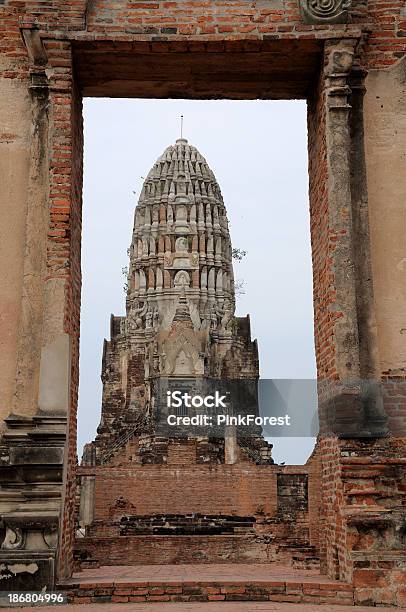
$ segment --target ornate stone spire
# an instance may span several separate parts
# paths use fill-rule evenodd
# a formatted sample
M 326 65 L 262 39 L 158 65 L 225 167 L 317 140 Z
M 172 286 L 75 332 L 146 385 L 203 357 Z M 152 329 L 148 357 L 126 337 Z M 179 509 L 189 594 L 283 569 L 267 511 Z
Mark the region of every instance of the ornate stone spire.
M 179 138 L 175 144 L 168 147 L 155 163 L 144 182 L 136 210 L 131 248 L 126 307 L 129 330 L 135 334 L 148 330 L 168 330 L 172 324 L 182 295 L 187 303 L 195 330 L 209 328 L 225 332 L 233 315 L 235 302 L 232 263 L 232 252 L 225 207 L 219 186 L 204 157 L 185 138 Z
M 251 340 L 249 318 L 234 317 L 235 301 L 232 264 L 232 252 L 225 207 L 219 186 L 204 157 L 183 138 L 179 138 L 174 145 L 168 147 L 154 165 L 145 180 L 136 210 L 130 256 L 125 317 L 111 317 L 111 339 L 104 344 L 102 371 L 103 391 L 101 420 L 95 443 L 95 461 L 107 462 L 116 448 L 131 436 L 139 437 L 139 451 L 142 462 L 164 462 L 169 441 L 163 442 L 162 427 L 165 423 L 166 395 L 163 391 L 171 383 L 200 388 L 214 380 L 246 380 L 248 386 L 259 378 L 257 344 Z M 262 449 L 256 460 L 260 462 L 271 460 L 269 447 L 259 435 L 248 443 Z M 213 461 L 225 461 L 225 449 L 231 437 L 222 443 L 214 442 Z

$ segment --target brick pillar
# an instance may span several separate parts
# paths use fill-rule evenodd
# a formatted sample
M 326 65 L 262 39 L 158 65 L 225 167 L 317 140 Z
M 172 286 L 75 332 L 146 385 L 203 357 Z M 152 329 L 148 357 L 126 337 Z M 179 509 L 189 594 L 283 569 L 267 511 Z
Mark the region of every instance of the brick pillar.
M 25 246 L 23 254 L 23 273 L 15 390 L 11 412 L 5 420 L 5 428 L 1 443 L 0 479 L 2 483 L 2 495 L 0 509 L 5 535 L 0 551 L 0 561 L 6 569 L 4 587 L 8 590 L 36 590 L 55 586 L 58 540 L 62 507 L 62 481 L 70 387 L 70 339 L 64 328 L 64 286 L 59 290 L 60 302 L 56 286 L 51 282 L 47 260 L 51 195 L 50 186 L 51 152 L 49 146 L 52 128 L 51 107 L 52 87 L 46 71 L 48 57 L 38 30 L 29 28 L 21 30 L 28 59 L 28 86 L 31 111 L 30 133 L 25 136 L 30 143 L 26 202 L 16 201 L 15 206 L 25 211 Z M 21 175 L 17 179 L 23 182 L 25 177 Z
M 324 73 L 325 137 L 327 167 L 327 188 L 328 262 L 328 267 L 330 298 L 329 308 L 334 347 L 334 369 L 332 378 L 338 383 L 328 390 L 322 416 L 330 422 L 321 424 L 346 437 L 364 435 L 383 435 L 386 431 L 385 420 L 379 386 L 373 379 L 377 369 L 371 362 L 373 358 L 372 351 L 367 349 L 372 343 L 365 340 L 373 335 L 373 330 L 361 327 L 361 314 L 372 301 L 372 289 L 361 296 L 366 267 L 361 268 L 362 257 L 356 257 L 359 252 L 369 261 L 369 245 L 367 217 L 361 217 L 353 201 L 362 188 L 355 189 L 351 167 L 354 136 L 351 132 L 351 114 L 349 78 L 353 65 L 355 41 L 350 39 L 326 43 Z M 367 228 L 364 236 L 360 231 L 362 224 Z M 363 152 L 358 144 L 357 152 L 362 156 Z M 358 120 L 362 122 L 362 111 Z
M 55 40 L 49 50 L 53 65 L 58 67 L 52 82 L 52 129 L 50 147 L 52 154 L 50 166 L 50 219 L 47 257 L 49 300 L 46 304 L 46 313 L 51 320 L 59 320 L 57 329 L 49 328 L 60 339 L 65 338 L 64 367 L 68 367 L 68 390 L 65 409 L 67 420 L 67 439 L 64 451 L 63 493 L 58 546 L 57 578 L 61 579 L 71 575 L 73 568 L 73 549 L 75 533 L 74 526 L 76 483 L 75 477 L 76 463 L 76 429 L 79 376 L 79 350 L 81 287 L 81 229 L 82 207 L 83 139 L 82 98 L 74 80 L 72 50 L 69 42 Z
M 406 555 L 401 550 L 403 545 L 400 525 L 405 523 L 402 495 L 405 477 L 404 441 L 386 438 L 386 416 L 383 410 L 373 318 L 373 290 L 371 282 L 367 287 L 362 281 L 370 277 L 369 244 L 366 185 L 363 166 L 362 91 L 358 90 L 352 95 L 349 83 L 359 89 L 360 79 L 352 75 L 355 40 L 326 43 L 325 60 L 319 117 L 325 122 L 326 193 L 323 205 L 328 212 L 325 225 L 324 260 L 324 302 L 316 300 L 316 319 L 329 323 L 330 343 L 328 353 L 324 351 L 328 338 L 322 338 L 318 345 L 318 366 L 334 383 L 320 387 L 326 393 L 321 402 L 321 419 L 322 433 L 319 445 L 322 462 L 321 554 L 322 568 L 330 577 L 352 582 L 355 587 L 355 601 L 360 604 L 403 604 L 401 583 L 405 581 Z M 316 273 L 322 268 L 316 258 Z M 318 142 L 313 133 L 311 142 Z M 313 232 L 313 244 L 317 240 Z
M 354 261 L 355 248 L 353 230 L 350 155 L 351 150 L 349 88 L 348 79 L 354 60 L 355 40 L 326 42 L 324 60 L 324 66 L 319 95 L 319 116 L 323 116 L 324 122 L 325 169 L 324 258 L 324 303 L 320 305 L 323 330 L 330 329 L 330 338 L 326 339 L 330 350 L 323 357 L 330 365 L 323 363 L 319 376 L 322 380 L 319 390 L 322 461 L 322 517 L 324 528 L 321 544 L 322 569 L 332 578 L 348 579 L 346 568 L 346 533 L 342 515 L 343 501 L 339 444 L 334 432 L 356 435 L 362 427 L 363 413 L 360 384 L 361 373 L 359 333 L 357 322 L 357 291 Z

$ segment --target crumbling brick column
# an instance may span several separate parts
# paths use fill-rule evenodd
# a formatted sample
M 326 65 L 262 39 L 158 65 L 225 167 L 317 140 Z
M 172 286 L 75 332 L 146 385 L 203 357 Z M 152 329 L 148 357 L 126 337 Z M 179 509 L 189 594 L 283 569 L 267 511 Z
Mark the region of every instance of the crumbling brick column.
M 74 479 L 74 468 L 76 460 L 76 404 L 78 381 L 78 352 L 80 297 L 80 214 L 82 175 L 82 129 L 80 97 L 76 95 L 72 79 L 70 44 L 62 42 L 50 43 L 48 50 L 37 28 L 23 26 L 21 32 L 28 58 L 28 85 L 31 110 L 30 155 L 28 179 L 24 263 L 15 393 L 12 411 L 6 419 L 1 448 L 0 475 L 3 493 L 0 504 L 0 511 L 4 533 L 0 555 L 7 577 L 7 588 L 17 590 L 52 588 L 57 577 L 70 575 L 72 568 Z M 20 482 L 20 494 L 15 493 L 15 481 Z
M 357 198 L 366 196 L 355 189 L 351 166 L 355 149 L 362 155 L 358 134 L 351 130 L 350 77 L 354 59 L 355 41 L 335 41 L 326 44 L 323 89 L 324 104 L 315 107 L 325 122 L 325 168 L 327 189 L 324 202 L 327 208 L 325 244 L 326 286 L 334 290 L 324 289 L 330 298 L 322 303 L 316 317 L 327 317 L 326 310 L 331 314 L 329 353 L 322 344 L 318 353 L 319 371 L 332 381 L 321 380 L 320 395 L 321 438 L 319 444 L 322 461 L 321 557 L 323 570 L 331 577 L 354 583 L 356 603 L 402 605 L 403 597 L 401 584 L 405 577 L 405 556 L 400 553 L 402 546 L 402 531 L 405 520 L 402 504 L 404 443 L 387 437 L 387 419 L 384 411 L 376 356 L 372 353 L 376 344 L 373 326 L 363 325 L 359 313 L 360 305 L 373 298 L 372 284 L 366 289 L 358 282 L 369 268 L 368 262 L 360 262 L 356 252 L 369 256 L 367 217 L 355 205 Z M 356 108 L 358 122 L 362 120 L 362 108 L 359 104 Z M 362 159 L 358 159 L 358 169 L 362 171 Z

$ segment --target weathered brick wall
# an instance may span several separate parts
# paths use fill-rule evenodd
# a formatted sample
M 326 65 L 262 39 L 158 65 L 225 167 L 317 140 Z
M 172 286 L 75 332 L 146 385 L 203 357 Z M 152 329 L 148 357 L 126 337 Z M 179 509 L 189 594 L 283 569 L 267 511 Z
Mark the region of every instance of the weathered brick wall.
M 321 473 L 322 465 L 322 461 L 320 444 L 316 444 L 311 456 L 309 458 L 306 465 L 308 472 L 308 510 L 309 538 L 310 544 L 316 547 L 320 555 L 320 543 L 321 535 L 323 531 L 324 519 L 321 512 L 322 494 Z
M 174 456 L 168 466 L 155 465 L 108 469 L 96 468 L 95 507 L 95 520 L 113 518 L 111 511 L 117 499 L 124 495 L 126 499 L 133 509 L 131 513 L 141 515 L 166 513 L 177 514 L 194 513 L 252 515 L 261 507 L 271 515 L 276 513 L 276 475 L 272 468 L 247 464 L 239 466 L 222 465 L 204 466 L 194 464 L 184 465 L 180 468 L 170 466 L 176 463 Z M 117 508 L 116 515 L 121 516 L 121 509 Z
M 109 558 L 112 563 L 137 562 L 194 562 L 198 560 L 209 563 L 233 561 L 248 562 L 307 563 L 308 558 L 317 563 L 317 538 L 314 534 L 314 527 L 319 521 L 317 504 L 310 511 L 308 502 L 310 490 L 313 503 L 319 495 L 320 480 L 316 465 L 318 461 L 316 454 L 306 466 L 259 466 L 243 458 L 242 450 L 239 463 L 232 465 L 202 465 L 196 463 L 196 443 L 186 442 L 171 442 L 168 448 L 168 460 L 166 465 L 141 465 L 137 458 L 135 444 L 129 443 L 113 456 L 108 466 L 78 467 L 78 474 L 93 474 L 95 478 L 94 507 L 93 523 L 87 528 L 87 536 L 76 541 L 76 558 L 86 563 L 98 563 L 105 550 L 109 550 Z M 162 536 L 162 551 L 157 536 L 139 536 L 135 539 L 121 532 L 121 517 L 128 517 L 137 524 L 147 525 L 159 515 L 172 516 L 174 524 L 182 525 L 182 517 L 196 515 L 215 516 L 253 517 L 255 533 L 244 538 L 207 535 L 190 538 L 190 546 L 185 546 L 186 540 L 173 535 Z M 201 546 L 199 556 L 199 537 Z
M 79 350 L 81 287 L 81 251 L 80 247 L 81 235 L 82 200 L 83 150 L 82 100 L 74 88 L 70 96 L 60 90 L 55 94 L 59 99 L 58 104 L 53 107 L 61 109 L 54 121 L 53 163 L 51 169 L 50 214 L 51 218 L 49 238 L 50 242 L 49 251 L 53 258 L 54 273 L 58 274 L 61 268 L 67 267 L 69 271 L 66 281 L 66 297 L 68 308 L 65 314 L 64 326 L 71 339 L 71 364 L 70 409 L 68 417 L 68 445 L 66 452 L 64 486 L 64 502 L 62 514 L 62 529 L 60 543 L 60 562 L 59 575 L 70 575 L 73 562 L 72 555 L 75 535 L 74 526 L 77 457 L 76 450 L 77 428 L 77 405 L 79 381 Z M 66 126 L 71 125 L 71 139 L 66 138 Z
M 197 456 L 197 446 L 195 441 L 191 441 L 188 443 L 176 443 L 176 441 L 171 443 L 168 447 L 168 452 L 167 465 L 183 465 L 187 464 L 192 465 L 196 462 Z
M 268 3 L 259 4 L 251 0 L 218 1 L 212 5 L 195 0 L 186 3 L 181 0 L 143 0 L 131 2 L 124 0 L 96 0 L 90 3 L 85 0 L 69 3 L 55 0 L 44 9 L 43 3 L 27 0 L 11 10 L 26 25 L 37 24 L 50 31 L 69 31 L 73 37 L 76 31 L 86 30 L 91 36 L 100 34 L 106 37 L 144 36 L 163 40 L 175 37 L 186 40 L 192 38 L 223 40 L 237 36 L 252 39 L 269 35 L 276 38 L 281 35 L 309 36 L 309 31 L 322 37 L 322 31 L 343 30 L 342 25 L 322 26 L 305 25 L 301 21 L 297 3 L 286 0 L 272 0 Z M 388 3 L 383 0 L 372 0 L 367 3 L 359 1 L 352 2 L 350 22 L 355 25 L 368 24 L 372 31 L 369 40 L 367 52 L 372 66 L 390 65 L 404 50 L 402 35 L 405 29 L 405 21 L 401 11 L 403 4 L 401 0 Z M 6 0 L 5 5 L 14 5 L 10 0 Z M 6 24 L 13 27 L 16 21 Z
M 308 149 L 309 171 L 310 228 L 311 234 L 313 277 L 313 293 L 314 313 L 315 347 L 318 377 L 322 379 L 329 378 L 336 378 L 334 337 L 332 333 L 336 314 L 331 311 L 331 306 L 334 302 L 334 280 L 331 273 L 329 262 L 330 250 L 335 246 L 329 234 L 328 203 L 328 194 L 327 187 L 328 175 L 325 136 L 325 96 L 321 82 L 308 101 Z
M 194 39 L 223 41 L 238 38 L 250 40 L 265 38 L 324 38 L 327 34 L 335 31 L 348 33 L 362 25 L 367 26 L 366 30 L 371 31 L 366 48 L 366 60 L 371 67 L 385 67 L 396 61 L 404 51 L 405 18 L 402 12 L 403 2 L 399 0 L 389 3 L 382 0 L 372 0 L 367 3 L 357 1 L 352 2 L 350 24 L 344 27 L 340 25 L 306 25 L 302 23 L 297 3 L 286 0 L 272 0 L 268 3 L 259 4 L 251 0 L 218 1 L 212 4 L 203 4 L 197 0 L 186 3 L 181 0 L 149 0 L 129 2 L 125 0 L 96 0 L 90 3 L 83 0 L 72 3 L 61 2 L 57 0 L 47 3 L 46 10 L 42 2 L 30 1 L 20 2 L 17 8 L 11 0 L 5 0 L 4 6 L 7 46 L 18 37 L 18 23 L 28 27 L 36 24 L 49 34 L 69 32 L 69 38 L 75 38 L 77 32 L 87 31 L 89 39 L 96 36 L 106 39 L 112 38 L 124 40 L 139 37 L 151 40 L 189 40 Z M 161 46 L 161 51 L 165 51 L 165 46 Z
M 320 511 L 324 525 L 320 545 L 321 569 L 331 577 L 346 580 L 346 564 L 347 558 L 345 554 L 345 529 L 343 523 L 343 487 L 341 477 L 340 452 L 338 440 L 334 438 L 321 438 L 320 445 L 323 459 L 322 464 L 322 505 Z
M 224 563 L 267 563 L 276 559 L 280 563 L 291 561 L 291 556 L 287 552 L 282 559 L 276 550 L 276 546 L 263 541 L 255 535 L 249 536 L 239 536 L 217 535 L 199 536 L 135 536 L 83 538 L 76 541 L 75 548 L 75 557 L 81 561 L 81 567 L 91 567 L 97 564 L 102 564 L 102 558 L 108 558 L 111 565 L 164 564 Z
M 323 463 L 323 504 L 321 511 L 325 521 L 325 527 L 322 545 L 323 553 L 322 569 L 327 567 L 330 577 L 334 576 L 355 584 L 355 603 L 366 605 L 406 605 L 403 587 L 405 576 L 404 546 L 401 526 L 404 522 L 404 502 L 406 475 L 404 467 L 406 462 L 405 441 L 388 438 L 379 440 L 337 440 L 325 438 L 321 443 L 323 455 L 326 459 Z
M 382 377 L 383 383 L 383 390 L 385 410 L 388 416 L 388 423 L 389 429 L 394 437 L 406 437 L 406 377 L 404 376 L 388 375 L 388 372 L 384 372 Z
M 110 519 L 122 516 L 123 498 L 133 514 L 144 515 L 165 513 L 176 514 L 188 514 L 196 512 L 203 514 L 222 514 L 272 516 L 279 514 L 287 521 L 302 512 L 307 515 L 309 494 L 314 502 L 319 498 L 320 491 L 319 470 L 319 458 L 315 452 L 306 466 L 255 465 L 240 448 L 238 463 L 232 465 L 220 464 L 197 464 L 196 443 L 192 441 L 170 442 L 168 446 L 168 456 L 166 465 L 141 465 L 136 441 L 130 441 L 110 459 L 106 466 L 85 466 L 76 468 L 78 475 L 94 474 L 96 478 L 94 520 Z M 318 508 L 314 503 L 312 513 L 312 521 L 317 522 Z
M 404 11 L 404 7 L 401 1 L 387 2 L 384 0 L 368 0 L 368 20 L 372 26 L 370 35 L 368 36 L 365 51 L 366 55 L 365 62 L 369 69 L 378 68 L 383 68 L 386 66 L 390 66 L 405 54 L 405 43 L 406 23 Z

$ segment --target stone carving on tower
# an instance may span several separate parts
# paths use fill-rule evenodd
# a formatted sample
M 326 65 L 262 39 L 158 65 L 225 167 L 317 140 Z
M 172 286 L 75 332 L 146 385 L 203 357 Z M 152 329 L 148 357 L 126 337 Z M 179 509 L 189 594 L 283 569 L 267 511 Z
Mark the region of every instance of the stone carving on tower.
M 130 247 L 125 317 L 111 316 L 111 339 L 104 343 L 102 370 L 103 392 L 101 420 L 95 442 L 85 446 L 84 462 L 105 463 L 117 447 L 131 436 L 137 436 L 143 463 L 165 461 L 165 441 L 155 435 L 154 420 L 156 413 L 156 383 L 164 379 L 242 379 L 257 380 L 259 375 L 257 343 L 251 340 L 249 317 L 235 317 L 235 297 L 232 260 L 232 250 L 226 212 L 220 188 L 204 157 L 183 138 L 167 148 L 154 165 L 145 180 L 135 212 L 133 233 Z M 252 456 L 259 462 L 271 462 L 271 448 L 260 435 L 250 442 Z M 220 453 L 215 460 L 223 461 L 225 456 Z

